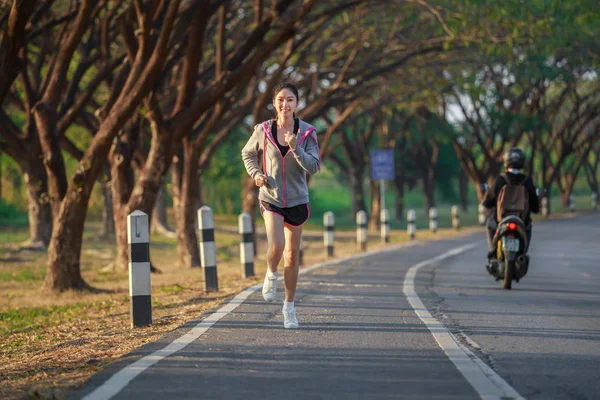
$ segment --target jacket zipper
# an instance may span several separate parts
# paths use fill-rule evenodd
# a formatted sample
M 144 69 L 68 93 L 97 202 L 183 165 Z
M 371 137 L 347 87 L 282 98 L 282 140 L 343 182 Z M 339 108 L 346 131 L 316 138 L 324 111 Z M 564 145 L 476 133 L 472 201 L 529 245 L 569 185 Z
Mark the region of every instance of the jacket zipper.
M 282 160 L 282 172 L 283 194 L 283 208 L 286 208 L 287 204 L 287 193 L 286 189 L 285 168 L 285 157 L 290 153 L 291 149 L 292 148 L 288 149 L 288 151 L 285 156 L 282 156 L 278 146 L 275 143 L 270 130 L 269 128 L 268 136 L 271 141 L 275 146 L 278 153 Z M 266 148 L 265 150 L 265 155 L 266 153 Z
M 287 206 L 287 192 L 286 187 L 285 168 L 285 157 L 290 153 L 291 149 L 290 147 L 285 155 L 286 156 L 282 156 L 282 170 L 283 190 L 284 194 L 283 192 L 284 206 L 282 207 L 286 208 Z

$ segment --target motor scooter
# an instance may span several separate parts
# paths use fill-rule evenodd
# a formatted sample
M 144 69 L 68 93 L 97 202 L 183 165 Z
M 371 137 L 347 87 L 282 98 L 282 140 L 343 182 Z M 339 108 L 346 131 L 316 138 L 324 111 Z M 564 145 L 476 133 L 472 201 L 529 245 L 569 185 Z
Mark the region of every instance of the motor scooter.
M 508 215 L 498 222 L 497 228 L 492 241 L 492 245 L 495 250 L 495 254 L 496 258 L 489 259 L 486 268 L 490 274 L 498 281 L 502 280 L 502 288 L 507 289 L 511 289 L 513 280 L 519 282 L 527 273 L 529 265 L 529 257 L 526 250 L 529 248 L 527 229 L 524 222 L 517 215 Z M 545 197 L 545 189 L 537 188 L 538 199 Z M 489 188 L 487 184 L 483 183 L 482 188 L 486 193 Z

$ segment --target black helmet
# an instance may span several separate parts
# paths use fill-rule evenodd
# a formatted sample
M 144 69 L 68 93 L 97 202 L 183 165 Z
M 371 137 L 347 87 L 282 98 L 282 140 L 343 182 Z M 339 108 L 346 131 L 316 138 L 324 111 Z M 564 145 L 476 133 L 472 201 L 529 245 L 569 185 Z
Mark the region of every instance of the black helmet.
M 505 168 L 522 169 L 525 165 L 526 157 L 524 151 L 517 147 L 513 147 L 508 150 L 504 153 L 503 159 Z

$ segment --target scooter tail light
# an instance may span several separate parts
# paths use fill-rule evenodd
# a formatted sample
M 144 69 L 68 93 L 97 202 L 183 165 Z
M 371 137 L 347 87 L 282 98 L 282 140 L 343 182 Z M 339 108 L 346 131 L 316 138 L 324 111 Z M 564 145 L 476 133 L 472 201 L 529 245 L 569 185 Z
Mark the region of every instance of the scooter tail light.
M 508 229 L 511 230 L 517 230 L 517 224 L 513 222 L 510 222 L 508 225 Z

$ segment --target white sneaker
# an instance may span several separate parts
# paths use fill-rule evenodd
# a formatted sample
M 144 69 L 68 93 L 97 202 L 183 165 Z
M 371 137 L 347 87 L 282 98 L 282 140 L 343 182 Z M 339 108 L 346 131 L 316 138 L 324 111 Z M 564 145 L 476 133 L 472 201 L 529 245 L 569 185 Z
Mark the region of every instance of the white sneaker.
M 268 302 L 272 302 L 275 298 L 276 294 L 276 289 L 278 274 L 276 273 L 271 276 L 266 273 L 264 281 L 262 291 L 263 296 L 264 300 Z
M 289 329 L 297 329 L 299 326 L 299 324 L 296 317 L 296 313 L 295 308 L 293 308 L 288 310 L 284 309 L 282 310 L 284 318 L 284 328 Z

